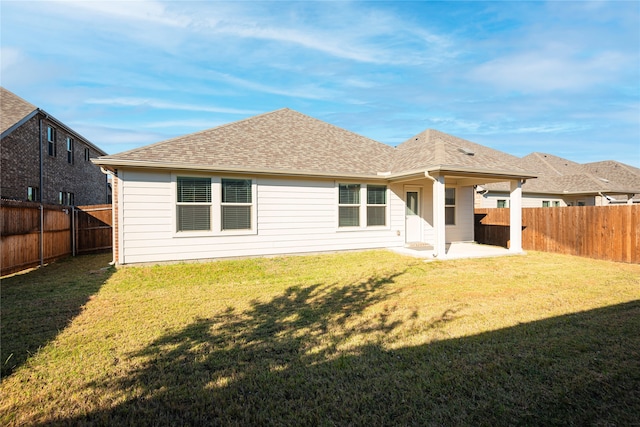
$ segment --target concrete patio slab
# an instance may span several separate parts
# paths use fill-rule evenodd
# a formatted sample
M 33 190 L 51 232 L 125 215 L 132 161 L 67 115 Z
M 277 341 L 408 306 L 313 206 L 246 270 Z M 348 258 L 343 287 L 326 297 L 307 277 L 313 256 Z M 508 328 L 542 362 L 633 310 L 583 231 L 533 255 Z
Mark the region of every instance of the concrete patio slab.
M 455 259 L 474 258 L 495 257 L 499 256 L 520 255 L 525 252 L 514 253 L 503 247 L 479 244 L 471 242 L 458 242 L 445 245 L 446 254 L 436 254 L 433 247 L 428 245 L 422 246 L 412 246 L 396 248 L 388 248 L 397 253 L 427 260 L 446 260 Z

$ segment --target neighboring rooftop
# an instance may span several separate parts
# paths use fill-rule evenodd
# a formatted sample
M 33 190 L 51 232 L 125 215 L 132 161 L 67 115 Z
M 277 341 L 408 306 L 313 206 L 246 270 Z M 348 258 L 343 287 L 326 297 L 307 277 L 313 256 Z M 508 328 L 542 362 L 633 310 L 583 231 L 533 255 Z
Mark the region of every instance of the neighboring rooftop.
M 54 117 L 8 90 L 0 86 L 0 133 L 3 139 L 28 120 L 37 114 L 41 114 L 57 126 L 64 128 L 68 131 L 73 134 L 95 150 L 99 155 L 107 155 L 104 151 Z
M 583 164 L 549 154 L 536 152 L 528 155 L 518 160 L 518 164 L 525 169 L 539 175 L 537 178 L 528 180 L 523 186 L 523 192 L 546 194 L 596 194 L 600 193 L 611 194 L 630 194 L 637 193 L 640 188 L 640 169 L 615 161 L 606 161 Z M 490 183 L 482 186 L 493 191 L 510 191 L 507 183 Z
M 0 86 L 0 134 L 4 132 L 38 109 L 37 107 L 4 88 Z

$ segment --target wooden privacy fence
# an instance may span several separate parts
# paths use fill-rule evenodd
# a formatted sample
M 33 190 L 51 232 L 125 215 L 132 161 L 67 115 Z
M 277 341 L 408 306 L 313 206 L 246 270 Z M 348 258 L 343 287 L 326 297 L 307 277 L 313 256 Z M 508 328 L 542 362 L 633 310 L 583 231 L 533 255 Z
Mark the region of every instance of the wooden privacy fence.
M 74 207 L 2 200 L 0 204 L 0 231 L 1 239 L 0 262 L 0 275 L 4 275 L 46 263 L 65 256 L 108 250 L 112 248 L 112 226 L 111 205 L 99 205 Z
M 640 205 L 623 205 L 619 206 L 594 206 L 539 208 L 522 208 L 522 245 L 524 250 L 534 250 L 575 255 L 606 260 L 631 263 L 640 263 Z M 509 247 L 509 208 L 475 209 L 475 240 L 480 243 Z

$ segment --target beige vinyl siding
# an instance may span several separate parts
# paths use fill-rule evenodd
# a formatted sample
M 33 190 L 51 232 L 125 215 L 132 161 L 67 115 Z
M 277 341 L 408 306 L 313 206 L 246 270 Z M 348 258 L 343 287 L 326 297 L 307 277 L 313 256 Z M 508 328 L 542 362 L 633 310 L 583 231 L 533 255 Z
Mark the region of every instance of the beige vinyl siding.
M 446 225 L 445 240 L 448 243 L 453 242 L 474 241 L 474 217 L 473 212 L 474 208 L 473 191 L 473 187 L 464 186 L 466 187 L 455 187 L 456 191 L 456 197 L 455 214 L 456 220 L 455 225 Z
M 133 263 L 171 261 L 329 251 L 377 248 L 404 245 L 404 202 L 393 190 L 388 192 L 389 225 L 384 227 L 338 230 L 337 186 L 333 180 L 293 180 L 274 178 L 251 177 L 256 186 L 254 197 L 254 207 L 257 211 L 256 233 L 248 234 L 218 233 L 214 232 L 210 235 L 192 235 L 175 232 L 175 199 L 171 173 L 127 171 L 122 175 L 124 205 L 122 221 L 123 227 L 123 238 L 121 264 Z M 219 200 L 213 200 L 213 209 L 220 209 Z

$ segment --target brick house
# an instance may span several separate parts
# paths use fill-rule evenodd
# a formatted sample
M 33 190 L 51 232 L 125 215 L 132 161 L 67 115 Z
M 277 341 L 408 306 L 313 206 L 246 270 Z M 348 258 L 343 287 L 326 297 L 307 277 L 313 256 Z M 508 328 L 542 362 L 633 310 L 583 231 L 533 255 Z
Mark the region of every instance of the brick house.
M 105 152 L 43 110 L 24 100 L 8 90 L 0 87 L 1 174 L 0 179 L 0 198 L 7 199 L 40 202 L 47 204 L 80 205 L 102 204 L 110 202 L 110 190 L 106 175 L 89 159 L 105 155 Z

